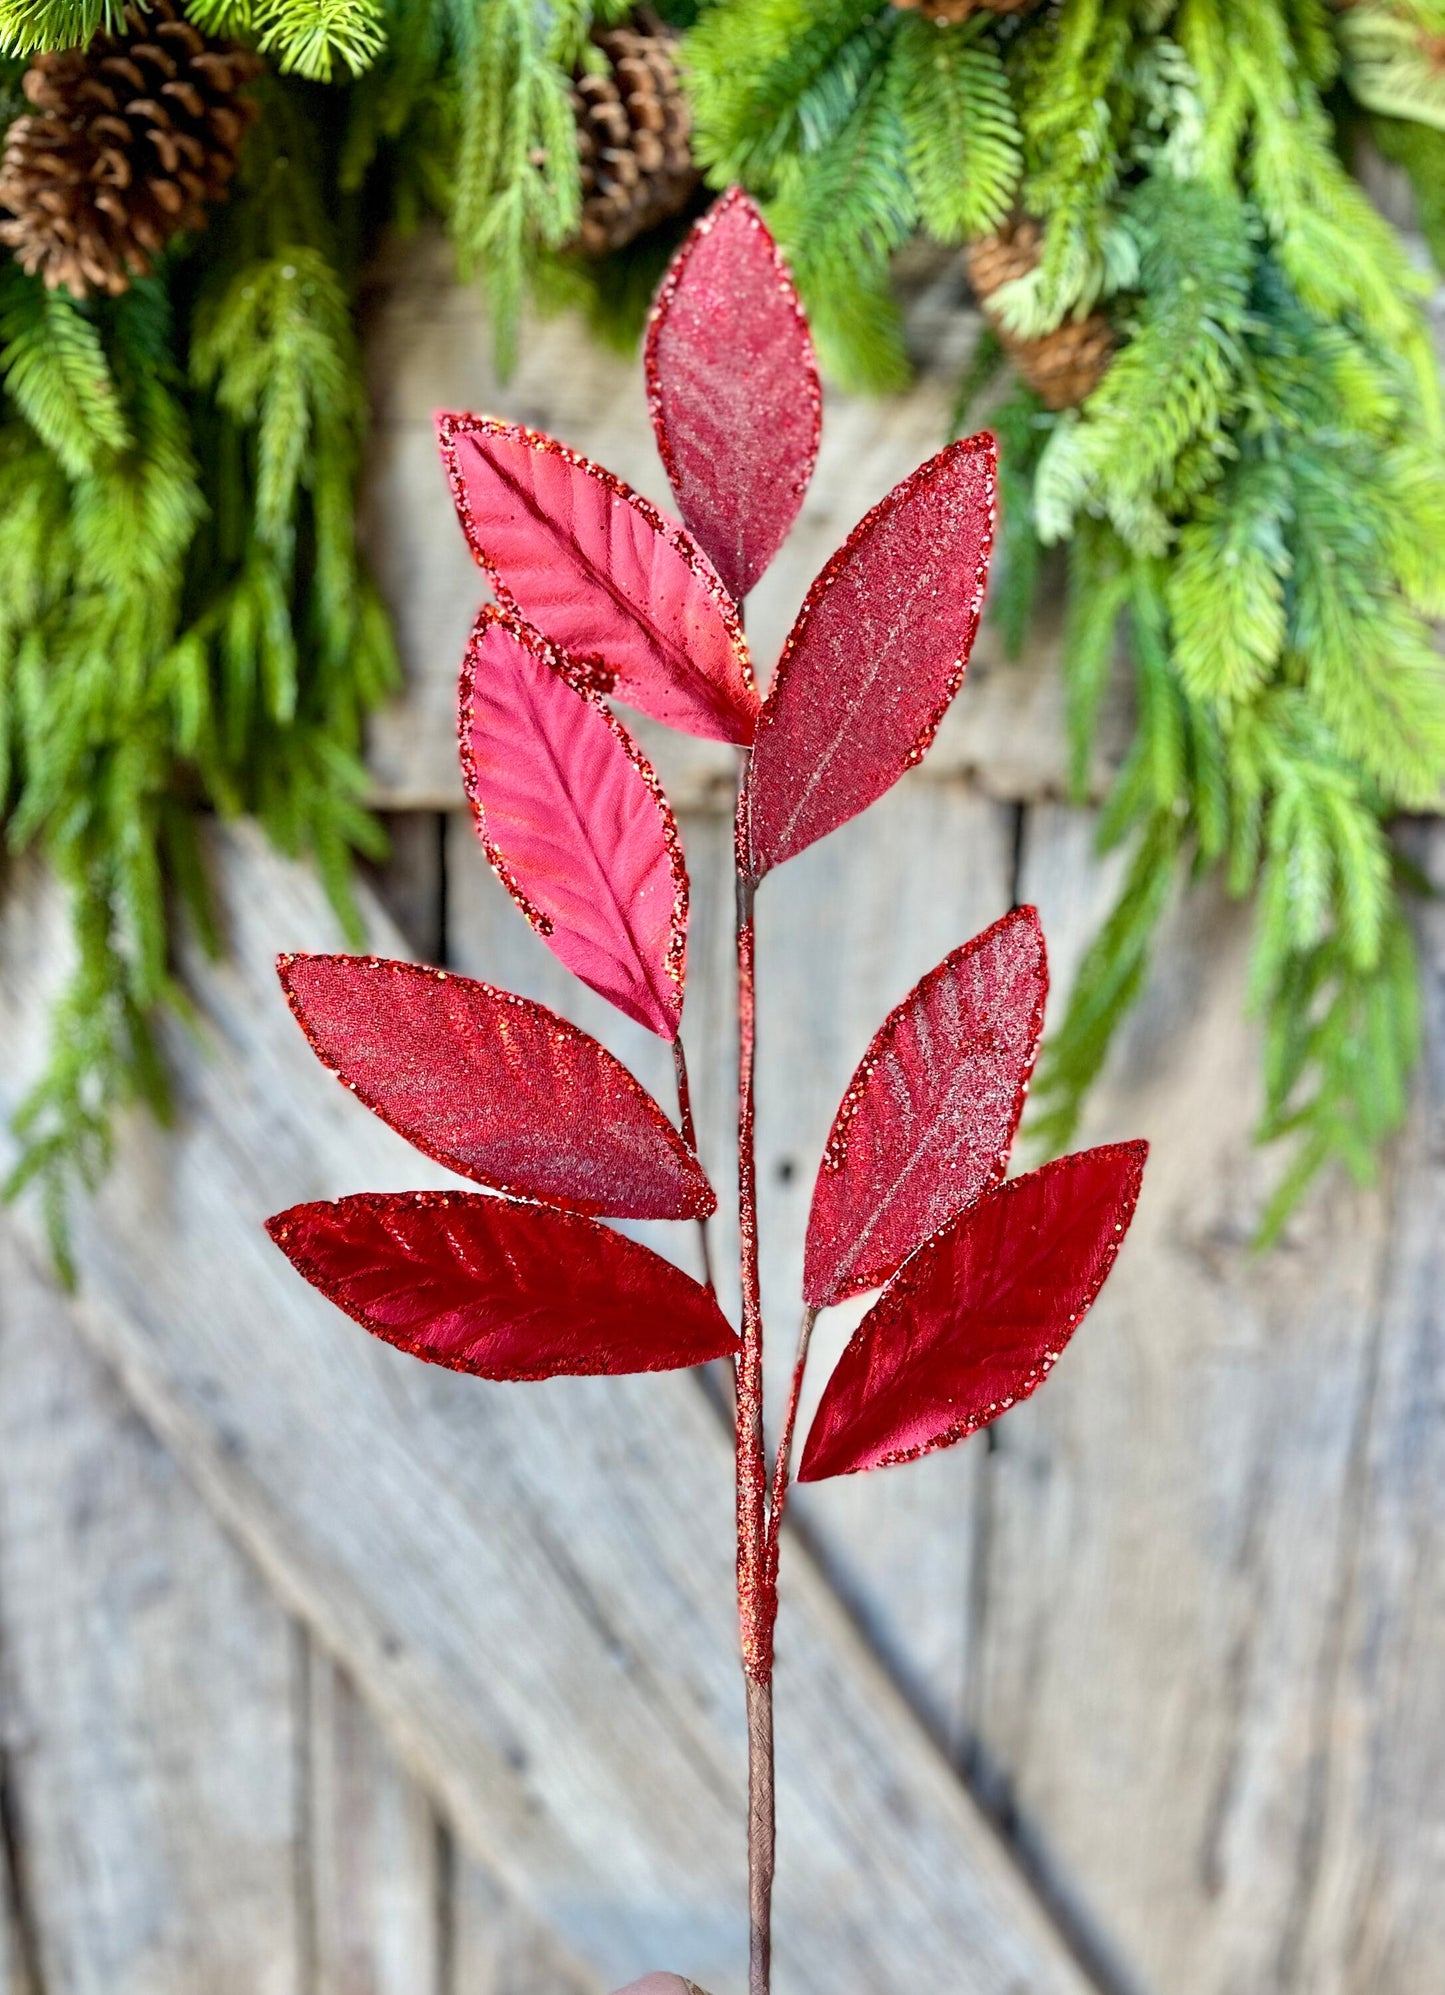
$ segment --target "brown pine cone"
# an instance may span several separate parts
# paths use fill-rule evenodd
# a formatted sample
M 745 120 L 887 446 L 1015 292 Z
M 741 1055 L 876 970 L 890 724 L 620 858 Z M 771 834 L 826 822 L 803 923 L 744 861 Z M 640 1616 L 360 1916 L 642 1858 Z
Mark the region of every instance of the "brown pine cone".
M 148 9 L 130 6 L 117 33 L 97 36 L 87 47 L 41 54 L 23 77 L 23 91 L 33 109 L 10 124 L 0 162 L 0 240 L 11 247 L 23 269 L 82 297 L 94 291 L 118 296 L 141 274 L 174 235 L 201 226 L 208 206 L 224 198 L 256 106 L 242 90 L 261 68 L 254 54 L 203 33 L 177 16 L 168 0 L 156 0 Z
M 892 0 L 895 6 L 904 11 L 918 10 L 928 19 L 942 26 L 960 24 L 978 12 L 987 11 L 1002 15 L 1023 13 L 1040 4 L 1042 0 Z
M 977 240 L 967 251 L 969 277 L 981 307 L 1021 377 L 1049 409 L 1059 411 L 1080 405 L 1098 387 L 1112 360 L 1116 344 L 1108 317 L 1095 311 L 1082 319 L 1068 318 L 1050 332 L 1029 339 L 1012 332 L 992 309 L 989 302 L 1002 285 L 1028 274 L 1037 265 L 1043 247 L 1039 224 L 1024 218 L 997 235 Z
M 578 245 L 585 254 L 599 257 L 626 245 L 641 233 L 683 210 L 692 196 L 699 178 L 690 150 L 691 119 L 675 61 L 676 32 L 648 13 L 637 13 L 628 25 L 597 31 L 592 38 L 609 65 L 603 74 L 582 73 L 573 84 L 583 203 Z

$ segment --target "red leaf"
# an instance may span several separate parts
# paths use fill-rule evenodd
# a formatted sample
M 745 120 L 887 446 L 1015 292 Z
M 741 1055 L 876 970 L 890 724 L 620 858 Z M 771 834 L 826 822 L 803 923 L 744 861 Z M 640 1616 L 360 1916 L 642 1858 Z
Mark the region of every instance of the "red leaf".
M 867 808 L 924 755 L 964 677 L 981 610 L 993 537 L 997 454 L 994 438 L 985 435 L 953 444 L 921 467 L 867 514 L 813 582 L 785 647 L 758 722 L 744 808 L 750 863 L 756 878 Z
M 717 576 L 690 536 L 613 475 L 544 434 L 472 415 L 443 415 L 439 420 L 440 448 L 469 545 L 504 605 L 520 612 L 587 673 L 588 683 L 685 732 L 740 743 L 751 741 L 759 703 L 737 614 Z
M 822 396 L 808 327 L 793 282 L 761 215 L 748 195 L 735 186 L 698 222 L 675 258 L 657 300 L 647 334 L 645 361 L 650 406 L 660 453 L 685 521 L 736 600 L 749 593 L 776 555 L 798 513 L 818 455 Z
M 461 756 L 466 787 L 490 861 L 527 918 L 572 972 L 633 1019 L 670 1042 L 676 1038 L 682 1011 L 688 910 L 688 880 L 677 826 L 652 766 L 601 700 L 564 680 L 557 652 L 526 625 L 489 605 L 479 616 L 464 660 L 460 690 Z
M 316 1054 L 365 1105 L 425 1153 L 450 1169 L 496 1189 L 584 1213 L 641 1218 L 706 1217 L 717 1203 L 701 1167 L 658 1106 L 624 1066 L 586 1033 L 541 1005 L 470 979 L 408 963 L 345 955 L 284 955 L 277 968 L 292 1009 Z
M 1038 1388 L 1109 1274 L 1136 1205 L 1148 1145 L 1135 1141 L 1071 1155 L 989 1192 L 926 1242 L 895 1276 L 849 1342 L 824 1392 L 805 1449 L 799 1480 L 815 1481 L 918 1457 L 968 1436 Z
M 815 1189 L 807 1237 L 804 1291 L 808 1304 L 819 1309 L 885 1282 L 920 1244 L 1004 1175 L 1042 1028 L 1048 981 L 1044 943 L 1035 909 L 1019 908 L 943 960 L 886 1019 L 849 1084 L 829 1136 Z
M 430 1363 L 494 1379 L 527 1380 L 563 1375 L 616 1374 L 681 1368 L 735 1353 L 737 1339 L 709 1292 L 649 1249 L 588 1219 L 473 1193 L 412 1192 L 362 1195 L 296 1206 L 266 1221 L 271 1237 L 310 1283 L 379 1338 Z

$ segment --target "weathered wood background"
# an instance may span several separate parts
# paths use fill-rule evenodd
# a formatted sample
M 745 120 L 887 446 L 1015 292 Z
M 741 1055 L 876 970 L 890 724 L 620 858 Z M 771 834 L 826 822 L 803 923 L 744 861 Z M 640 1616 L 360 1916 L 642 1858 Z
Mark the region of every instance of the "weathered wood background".
M 274 988 L 272 953 L 336 940 L 315 882 L 234 830 L 212 842 L 231 953 L 188 963 L 203 1031 L 173 1039 L 183 1112 L 170 1138 L 137 1121 L 78 1235 L 82 1292 L 58 1295 L 28 1214 L 0 1227 L 0 1990 L 5 1995 L 585 1995 L 657 1964 L 682 1967 L 721 1995 L 740 1990 L 743 1730 L 733 1654 L 728 1437 L 690 1376 L 503 1389 L 428 1371 L 371 1342 L 304 1290 L 258 1231 L 264 1213 L 294 1199 L 438 1178 L 317 1069 Z M 781 1636 L 779 1995 L 1438 1995 L 1445 1963 L 1445 915 L 1421 909 L 1430 1051 L 1414 1118 L 1373 1189 L 1327 1183 L 1263 1262 L 1247 1244 L 1275 1163 L 1251 1150 L 1257 1048 L 1242 1015 L 1247 914 L 1198 894 L 1177 906 L 1155 978 L 1091 1108 L 1088 1138 L 1143 1133 L 1156 1146 L 1137 1226 L 1114 1282 L 1048 1390 L 977 1442 L 914 1467 L 803 1493 Z M 791 1342 L 809 1177 L 842 1085 L 877 1021 L 927 966 L 1020 898 L 1042 907 L 1059 1006 L 1114 877 L 1093 855 L 1091 813 L 1065 804 L 1050 632 L 1014 667 L 986 639 L 932 759 L 874 811 L 771 879 L 760 906 L 765 1284 L 779 1367 Z M 396 851 L 366 899 L 377 949 L 445 961 L 566 1008 L 665 1092 L 660 1047 L 569 980 L 500 894 L 463 815 L 453 749 L 453 674 L 479 593 L 434 462 L 430 417 L 437 406 L 489 407 L 553 429 L 666 502 L 634 367 L 596 354 L 565 324 L 535 328 L 516 381 L 497 391 L 477 310 L 422 244 L 379 284 L 370 327 L 378 426 L 369 506 L 378 561 L 400 618 L 410 684 L 371 752 Z M 926 365 L 912 394 L 885 407 L 830 400 L 824 455 L 798 534 L 749 609 L 756 650 L 767 661 L 816 567 L 863 510 L 938 443 L 968 313 L 943 279 L 913 313 Z M 729 1109 L 728 753 L 645 731 L 682 812 L 695 893 L 688 1024 L 707 1162 L 726 1183 Z M 10 1109 L 39 1057 L 46 994 L 63 971 L 65 914 L 40 874 L 17 872 L 0 923 L 0 1110 Z M 1445 825 L 1414 832 L 1420 864 L 1445 888 Z M 687 1260 L 685 1228 L 648 1235 Z M 816 1378 L 849 1325 L 824 1335 Z

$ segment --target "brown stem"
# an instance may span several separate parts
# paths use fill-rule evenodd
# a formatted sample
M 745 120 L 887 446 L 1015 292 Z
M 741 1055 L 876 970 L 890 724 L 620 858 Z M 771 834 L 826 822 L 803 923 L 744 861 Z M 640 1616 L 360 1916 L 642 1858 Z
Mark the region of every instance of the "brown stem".
M 749 1753 L 749 1816 L 750 1995 L 770 1995 L 771 1901 L 775 1861 L 774 1769 L 771 1680 L 777 1600 L 767 1565 L 767 1473 L 763 1421 L 763 1330 L 759 1269 L 755 1150 L 755 946 L 753 912 L 756 882 L 750 873 L 740 809 L 737 860 L 738 1033 L 739 1037 L 738 1116 L 739 1223 L 743 1337 L 737 1368 L 736 1453 L 739 1620 L 747 1705 Z
M 769 1995 L 771 1962 L 771 1902 L 775 1865 L 773 1694 L 771 1678 L 761 1681 L 745 1676 L 749 1752 L 749 1816 L 748 1821 L 750 1942 L 749 1995 Z
M 682 1039 L 680 1035 L 673 1040 L 673 1053 L 679 1109 L 680 1130 L 684 1141 L 695 1157 L 699 1154 L 693 1113 L 686 1057 Z M 710 1240 L 707 1218 L 701 1216 L 697 1222 L 701 1246 L 702 1267 L 705 1286 L 710 1293 L 716 1293 L 711 1257 Z

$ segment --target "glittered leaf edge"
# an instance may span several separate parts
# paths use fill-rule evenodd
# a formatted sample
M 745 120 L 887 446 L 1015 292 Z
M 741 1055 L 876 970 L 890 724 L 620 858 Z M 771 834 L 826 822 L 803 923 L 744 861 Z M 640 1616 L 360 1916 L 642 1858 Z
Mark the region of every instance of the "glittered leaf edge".
M 496 605 L 483 605 L 470 633 L 459 678 L 457 716 L 459 751 L 464 786 L 477 834 L 495 874 L 531 927 L 546 941 L 556 932 L 556 922 L 531 900 L 517 879 L 506 856 L 488 831 L 485 805 L 478 795 L 478 776 L 469 720 L 482 645 L 489 630 L 500 627 L 560 678 L 599 715 L 634 768 L 658 810 L 674 889 L 669 945 L 662 968 L 675 1001 L 666 1005 L 673 1025 L 669 1034 L 639 1008 L 619 1004 L 611 995 L 598 991 L 618 1010 L 671 1044 L 680 1032 L 685 993 L 687 937 L 690 911 L 690 883 L 680 829 L 656 769 L 601 696 L 571 672 L 566 654 L 522 618 Z
M 638 1376 L 684 1369 L 735 1355 L 739 1340 L 709 1292 L 679 1268 L 639 1242 L 586 1216 L 504 1199 L 494 1201 L 484 1194 L 416 1190 L 397 1193 L 353 1193 L 336 1200 L 303 1201 L 264 1220 L 265 1231 L 291 1264 L 317 1293 L 390 1348 L 437 1368 L 498 1383 L 538 1383 L 566 1377 Z M 379 1211 L 406 1208 L 443 1208 L 467 1203 L 494 1204 L 543 1213 L 560 1228 L 584 1229 L 589 1241 L 601 1235 L 621 1258 L 637 1258 L 710 1299 L 721 1331 L 716 1348 L 679 1362 L 661 1356 L 655 1364 L 604 1370 L 584 1363 L 528 1372 L 512 1369 L 504 1372 L 420 1348 L 417 1340 L 390 1336 L 368 1320 L 364 1311 L 336 1292 L 337 1285 L 316 1268 L 310 1257 L 297 1252 L 287 1243 L 287 1232 L 298 1216 L 320 1210 L 366 1207 Z
M 518 1202 L 589 1217 L 707 1218 L 717 1210 L 717 1197 L 699 1161 L 655 1099 L 622 1062 L 584 1030 L 540 1002 L 456 973 L 398 959 L 322 952 L 284 952 L 276 958 L 277 973 L 289 1007 L 316 1058 L 358 1102 L 418 1151 L 443 1167 Z M 452 1152 L 405 1127 L 366 1086 L 347 1077 L 344 1067 L 323 1052 L 289 976 L 293 964 L 318 961 L 352 963 L 415 978 L 469 988 L 523 1013 L 558 1036 L 585 1045 L 639 1103 L 681 1165 L 686 1182 L 694 1188 L 695 1198 L 673 1214 L 639 1214 L 589 1200 L 546 1195 L 466 1165 Z
M 891 1451 L 873 1461 L 846 1468 L 810 1471 L 810 1463 L 832 1380 L 825 1389 L 814 1417 L 797 1477 L 799 1482 L 825 1481 L 917 1460 L 957 1443 L 986 1427 L 1039 1389 L 1098 1297 L 1115 1264 L 1137 1209 L 1149 1144 L 1139 1139 L 1070 1154 L 986 1192 L 934 1233 L 903 1264 L 848 1341 L 832 1376 L 870 1333 L 885 1329 L 909 1306 L 926 1266 L 953 1234 L 974 1221 L 989 1201 L 1012 1198 L 1046 1173 L 1064 1171 L 1111 1154 L 1131 1159 L 1121 1190 L 1115 1234 L 1105 1245 L 1099 1266 L 1054 1349 L 1017 1386 L 1011 1395 L 984 1412 L 943 1428 L 926 1443 Z
M 441 412 L 436 418 L 436 434 L 453 502 L 469 548 L 501 605 L 521 618 L 522 611 L 482 544 L 474 519 L 456 444 L 461 437 L 489 435 L 520 443 L 537 452 L 555 454 L 602 485 L 617 500 L 629 506 L 657 536 L 676 552 L 715 604 L 722 621 L 727 644 L 751 703 L 745 711 L 732 706 L 727 690 L 698 673 L 697 680 L 708 691 L 710 705 L 724 705 L 745 728 L 728 738 L 741 747 L 751 744 L 761 706 L 750 654 L 736 605 L 702 548 L 683 524 L 670 518 L 613 472 L 549 434 L 518 423 L 462 412 Z M 570 676 L 598 693 L 611 693 L 619 675 L 601 659 L 569 659 Z
M 810 444 L 803 467 L 794 475 L 793 486 L 798 501 L 794 521 L 816 468 L 822 433 L 822 386 L 809 323 L 791 271 L 759 207 L 746 190 L 735 184 L 695 223 L 675 255 L 660 286 L 648 317 L 643 354 L 646 397 L 659 455 L 675 497 L 683 504 L 677 461 L 663 407 L 665 388 L 656 348 L 675 299 L 684 284 L 693 254 L 722 220 L 741 208 L 754 224 L 773 267 L 778 293 L 794 316 L 803 339 L 804 366 L 809 378 L 809 404 L 812 415 Z
M 788 848 L 774 857 L 761 857 L 754 834 L 752 805 L 756 787 L 757 755 L 767 731 L 775 724 L 782 691 L 787 684 L 816 610 L 846 565 L 858 555 L 880 521 L 907 504 L 914 494 L 940 476 L 945 468 L 962 456 L 984 456 L 988 467 L 989 515 L 975 567 L 975 602 L 960 639 L 957 658 L 944 693 L 914 739 L 898 772 L 899 776 L 922 761 L 931 746 L 944 717 L 962 687 L 978 633 L 998 523 L 998 442 L 992 432 L 985 431 L 948 445 L 897 484 L 862 517 L 813 580 L 786 639 L 766 698 L 761 706 L 753 739 L 754 760 L 739 805 L 739 852 L 754 882 L 813 843 Z
M 804 1246 L 811 1238 L 819 1192 L 825 1176 L 842 1170 L 851 1126 L 866 1105 L 866 1086 L 874 1067 L 904 1022 L 930 997 L 932 991 L 1005 929 L 1022 921 L 1028 922 L 1036 935 L 1040 958 L 1040 986 L 1029 1023 L 1030 1054 L 1021 1070 L 1005 1140 L 995 1159 L 991 1176 L 956 1218 L 1003 1181 L 1024 1110 L 1042 1036 L 1049 984 L 1046 944 L 1037 908 L 1024 902 L 954 950 L 922 978 L 882 1022 L 850 1078 L 826 1140 L 815 1183 Z M 804 1298 L 811 1308 L 825 1309 L 887 1283 L 903 1264 L 891 1261 L 855 1267 L 843 1286 L 825 1298 L 810 1293 L 805 1281 Z

